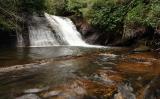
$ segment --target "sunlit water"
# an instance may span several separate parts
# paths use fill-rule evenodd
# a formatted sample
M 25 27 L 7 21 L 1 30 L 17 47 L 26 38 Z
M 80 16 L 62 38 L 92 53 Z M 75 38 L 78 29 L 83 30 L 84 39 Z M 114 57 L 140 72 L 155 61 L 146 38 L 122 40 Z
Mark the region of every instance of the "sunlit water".
M 61 46 L 58 47 L 32 48 L 5 48 L 0 49 L 0 99 L 159 99 L 160 95 L 160 88 L 159 84 L 160 78 L 159 79 L 160 69 L 160 65 L 159 54 L 151 52 L 133 53 L 130 52 L 129 49 L 123 48 L 91 48 L 79 47 Z

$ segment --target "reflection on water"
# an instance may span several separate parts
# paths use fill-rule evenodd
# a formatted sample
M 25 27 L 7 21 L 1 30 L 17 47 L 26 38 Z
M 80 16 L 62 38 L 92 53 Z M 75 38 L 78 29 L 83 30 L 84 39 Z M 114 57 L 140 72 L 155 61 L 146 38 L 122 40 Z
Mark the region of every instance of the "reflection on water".
M 2 48 L 0 52 L 0 63 L 1 69 L 7 70 L 4 72 L 0 72 L 0 99 L 63 99 L 124 99 L 158 99 L 160 96 L 160 88 L 159 84 L 160 78 L 159 79 L 160 69 L 160 65 L 159 54 L 150 52 L 134 53 L 129 53 L 128 49 L 114 48 L 107 49 L 103 48 L 93 48 L 71 47 L 62 47 L 36 48 L 22 48 L 2 50 Z M 11 68 L 16 65 L 18 67 Z M 29 63 L 31 65 L 25 65 Z M 21 67 L 23 69 L 18 69 Z
M 63 56 L 74 55 L 80 55 L 86 52 L 90 52 L 90 53 L 96 49 L 92 48 L 75 47 L 64 46 L 60 46 L 58 47 L 48 47 L 40 48 L 42 47 L 35 48 L 37 47 L 29 48 L 17 48 L 9 49 L 11 48 L 6 49 L 8 48 L 2 49 L 0 51 L 0 65 L 1 67 L 4 66 L 16 65 L 20 64 L 24 64 L 32 62 L 37 59 L 45 59 Z

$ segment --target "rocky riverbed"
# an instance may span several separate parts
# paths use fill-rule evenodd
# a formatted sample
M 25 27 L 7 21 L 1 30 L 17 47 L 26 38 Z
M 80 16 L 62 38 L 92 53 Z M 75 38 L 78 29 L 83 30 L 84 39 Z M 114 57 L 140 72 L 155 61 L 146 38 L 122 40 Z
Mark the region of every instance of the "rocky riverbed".
M 55 54 L 55 49 L 57 52 L 58 48 L 50 48 L 53 52 L 44 57 L 44 53 L 48 52 L 49 48 L 45 49 L 30 49 L 30 53 L 26 53 L 26 57 L 31 57 L 25 60 L 29 63 L 17 62 L 12 62 L 8 64 L 4 62 L 3 66 L 1 67 L 0 74 L 0 98 L 3 99 L 160 99 L 160 85 L 159 87 L 160 80 L 160 58 L 158 53 L 154 52 L 133 52 L 126 48 L 105 48 L 101 49 L 97 48 L 92 48 L 60 47 L 59 51 L 65 49 L 66 52 L 62 54 L 61 52 Z M 25 51 L 24 49 L 21 54 L 24 55 Z M 17 61 L 21 60 L 20 58 L 13 61 Z

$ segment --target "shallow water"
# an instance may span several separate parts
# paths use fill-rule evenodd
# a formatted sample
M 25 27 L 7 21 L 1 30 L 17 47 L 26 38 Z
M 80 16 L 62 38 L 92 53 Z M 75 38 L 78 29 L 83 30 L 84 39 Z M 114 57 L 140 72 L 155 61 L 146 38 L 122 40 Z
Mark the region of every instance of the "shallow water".
M 57 47 L 37 48 L 6 48 L 0 50 L 0 99 L 160 99 L 160 87 L 159 85 L 160 81 L 160 55 L 156 53 L 152 52 L 131 53 L 130 49 L 124 48 L 92 48 L 78 47 L 61 46 Z

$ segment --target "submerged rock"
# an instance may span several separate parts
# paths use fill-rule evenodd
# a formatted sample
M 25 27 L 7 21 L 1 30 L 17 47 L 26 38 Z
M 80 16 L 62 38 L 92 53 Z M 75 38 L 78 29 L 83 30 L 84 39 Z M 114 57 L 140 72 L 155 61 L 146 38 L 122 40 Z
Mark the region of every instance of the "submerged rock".
M 60 95 L 61 93 L 62 92 L 58 90 L 56 91 L 57 90 L 48 92 L 42 96 L 45 98 L 56 96 Z
M 28 94 L 15 98 L 18 99 L 42 99 L 40 97 L 34 94 Z
M 40 89 L 41 88 L 37 88 L 29 89 L 25 90 L 24 93 L 38 93 L 46 90 L 50 88 L 48 87 L 47 87 Z
M 147 86 L 144 91 L 144 99 L 159 99 L 160 97 L 160 86 L 159 85 L 160 81 L 160 77 L 158 76 L 159 77 L 155 77 Z
M 116 66 L 117 69 L 123 72 L 128 73 L 146 73 L 157 74 L 155 75 L 160 74 L 160 66 L 159 68 L 160 62 L 158 56 L 157 56 L 151 52 L 146 52 L 144 53 L 135 53 L 127 55 L 122 59 L 124 60 L 120 60 L 118 64 Z
M 125 84 L 121 84 L 118 88 L 118 93 L 114 95 L 114 99 L 136 99 L 136 97 L 133 93 L 133 89 L 129 83 L 129 85 Z
M 41 97 L 49 99 L 51 98 L 52 99 L 85 99 L 83 98 L 87 99 L 84 97 L 95 97 L 92 99 L 102 99 L 100 98 L 104 99 L 107 98 L 112 97 L 112 96 L 116 91 L 117 89 L 115 84 L 109 84 L 109 85 L 98 82 L 85 79 L 77 79 L 79 80 L 75 80 L 69 84 L 62 85 L 58 87 L 51 89 L 46 92 L 42 92 L 40 95 Z M 91 98 L 86 98 L 89 99 Z
M 110 84 L 114 83 L 118 84 L 118 83 L 122 82 L 123 78 L 121 74 L 118 72 L 110 70 L 97 70 L 97 71 L 94 77 L 98 78 L 100 80 L 105 82 L 109 84 L 110 82 Z
M 120 63 L 117 67 L 118 70 L 128 73 L 147 73 L 152 71 L 150 71 L 152 67 L 153 66 L 149 63 L 150 64 L 146 63 L 142 63 L 144 62 L 138 63 L 130 62 L 126 63 L 128 62 L 122 62 L 124 63 Z
M 85 89 L 80 84 L 75 81 L 75 82 L 68 84 L 61 85 L 56 88 L 51 89 L 46 92 L 42 92 L 41 95 L 43 98 L 47 98 L 62 99 L 83 99 L 83 98 L 87 93 Z

